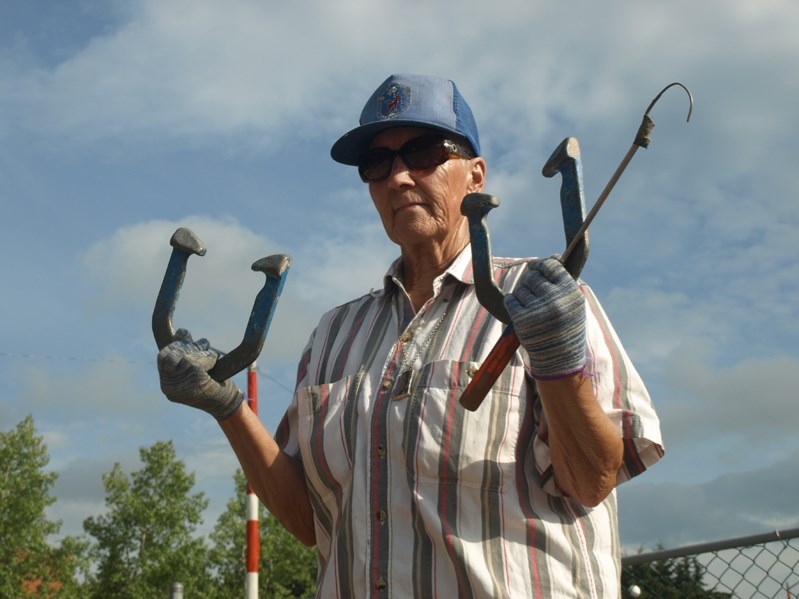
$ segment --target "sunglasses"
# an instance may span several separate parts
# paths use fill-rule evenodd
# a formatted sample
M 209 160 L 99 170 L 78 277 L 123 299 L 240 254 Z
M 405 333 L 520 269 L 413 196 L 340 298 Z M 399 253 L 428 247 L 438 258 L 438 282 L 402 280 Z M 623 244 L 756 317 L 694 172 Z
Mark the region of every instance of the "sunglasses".
M 368 183 L 380 181 L 388 178 L 391 173 L 395 157 L 400 156 L 404 164 L 411 170 L 424 170 L 431 169 L 440 165 L 455 157 L 474 158 L 472 151 L 463 145 L 457 143 L 438 135 L 427 135 L 414 138 L 405 143 L 397 150 L 381 147 L 369 149 L 362 155 L 358 163 L 358 169 L 361 179 Z

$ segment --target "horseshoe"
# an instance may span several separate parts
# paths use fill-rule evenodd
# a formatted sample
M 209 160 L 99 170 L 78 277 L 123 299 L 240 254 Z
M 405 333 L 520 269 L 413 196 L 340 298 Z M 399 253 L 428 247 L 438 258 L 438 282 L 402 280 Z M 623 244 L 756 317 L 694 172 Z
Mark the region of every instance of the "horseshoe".
M 291 263 L 291 258 L 284 254 L 275 254 L 256 261 L 251 267 L 253 271 L 263 272 L 266 277 L 265 285 L 257 295 L 241 343 L 230 352 L 222 355 L 208 374 L 215 380 L 222 382 L 248 367 L 260 354 L 280 295 Z M 194 232 L 187 228 L 181 227 L 175 231 L 170 240 L 173 250 L 161 285 L 152 316 L 152 330 L 159 350 L 174 341 L 180 339 L 174 328 L 172 319 L 186 271 L 188 258 L 192 255 L 205 256 L 206 248 Z

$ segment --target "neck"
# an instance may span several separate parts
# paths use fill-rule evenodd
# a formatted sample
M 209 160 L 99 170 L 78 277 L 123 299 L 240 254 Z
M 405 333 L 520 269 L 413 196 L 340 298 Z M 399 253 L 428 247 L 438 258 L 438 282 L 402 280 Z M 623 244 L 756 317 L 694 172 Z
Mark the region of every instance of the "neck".
M 449 267 L 468 243 L 468 236 L 465 240 L 459 237 L 445 244 L 421 247 L 402 247 L 403 285 L 411 300 L 415 310 L 419 311 L 426 301 L 434 296 L 433 281 Z

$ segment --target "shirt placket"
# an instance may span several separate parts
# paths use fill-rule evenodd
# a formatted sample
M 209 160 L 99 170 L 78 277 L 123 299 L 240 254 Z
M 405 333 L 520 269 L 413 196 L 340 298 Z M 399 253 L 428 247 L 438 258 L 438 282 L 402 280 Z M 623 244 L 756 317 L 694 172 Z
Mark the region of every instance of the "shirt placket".
M 388 445 L 387 413 L 391 408 L 392 402 L 401 401 L 404 393 L 398 388 L 406 374 L 401 371 L 405 346 L 413 339 L 412 327 L 399 336 L 391 352 L 391 357 L 385 366 L 374 406 L 372 418 L 370 451 L 371 455 L 370 498 L 371 537 L 370 576 L 373 597 L 385 597 L 390 595 L 389 583 L 390 577 L 390 551 L 389 506 L 388 495 L 390 471 Z M 398 323 L 402 321 L 398 313 Z
M 434 326 L 428 319 L 433 310 L 435 299 L 431 299 L 412 319 L 402 331 L 403 311 L 399 304 L 397 309 L 398 337 L 385 368 L 373 411 L 371 442 L 372 463 L 370 489 L 371 500 L 372 536 L 370 545 L 372 549 L 371 566 L 372 597 L 390 597 L 391 563 L 391 545 L 389 483 L 391 475 L 391 465 L 389 451 L 389 412 L 399 409 L 402 414 L 394 413 L 394 420 L 401 420 L 407 400 L 413 391 L 414 379 L 419 360 L 423 357 L 424 349 L 419 340 L 432 333 L 429 326 Z M 401 451 L 401 447 L 393 447 L 392 451 Z M 408 301 L 401 296 L 397 301 Z M 436 285 L 436 295 L 441 285 Z M 415 349 L 413 343 L 419 345 Z

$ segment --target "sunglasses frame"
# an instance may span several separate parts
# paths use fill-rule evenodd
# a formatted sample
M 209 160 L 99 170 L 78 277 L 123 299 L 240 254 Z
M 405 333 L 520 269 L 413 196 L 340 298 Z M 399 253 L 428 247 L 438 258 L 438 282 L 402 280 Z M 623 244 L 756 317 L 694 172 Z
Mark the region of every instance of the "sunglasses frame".
M 389 177 L 393 168 L 394 161 L 398 155 L 410 170 L 428 170 L 441 165 L 453 158 L 464 158 L 469 159 L 474 158 L 474 153 L 465 145 L 451 140 L 441 134 L 428 134 L 415 137 L 403 143 L 401 147 L 395 150 L 385 147 L 370 148 L 364 152 L 358 162 L 358 173 L 364 183 L 372 183 L 382 181 Z M 414 145 L 429 139 L 432 143 L 421 148 L 424 152 L 438 145 L 442 147 L 442 153 L 440 160 L 418 166 L 414 166 L 413 158 L 408 159 L 408 153 L 414 150 Z M 366 178 L 364 174 L 369 167 L 363 163 L 366 158 L 378 152 L 386 157 L 387 168 L 384 175 L 374 178 Z

